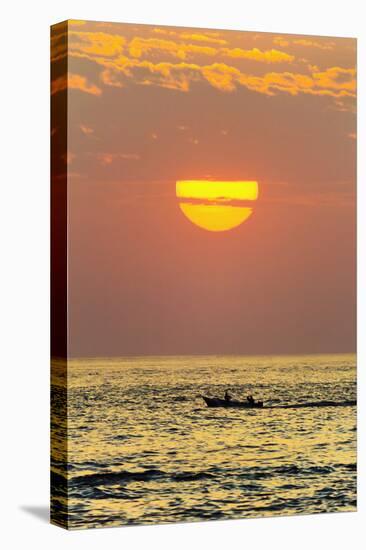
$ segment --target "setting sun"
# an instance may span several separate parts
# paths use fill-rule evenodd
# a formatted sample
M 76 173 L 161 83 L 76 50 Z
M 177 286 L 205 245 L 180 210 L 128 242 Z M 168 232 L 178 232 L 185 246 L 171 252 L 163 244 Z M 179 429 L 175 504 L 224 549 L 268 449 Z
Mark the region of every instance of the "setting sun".
M 226 231 L 238 226 L 248 219 L 251 215 L 253 210 L 251 206 L 248 206 L 248 202 L 257 200 L 258 196 L 258 183 L 255 181 L 222 181 L 200 180 L 182 180 L 176 182 L 176 196 L 180 201 L 179 205 L 181 210 L 190 221 L 201 228 L 211 231 Z

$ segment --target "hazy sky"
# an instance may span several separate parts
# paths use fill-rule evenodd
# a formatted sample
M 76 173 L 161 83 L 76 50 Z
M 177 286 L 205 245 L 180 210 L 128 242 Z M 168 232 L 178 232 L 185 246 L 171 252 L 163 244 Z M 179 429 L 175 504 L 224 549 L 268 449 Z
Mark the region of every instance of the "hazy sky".
M 69 58 L 68 62 L 69 110 L 68 153 L 61 168 L 68 171 L 69 199 L 69 355 L 74 356 L 221 353 L 244 354 L 343 352 L 355 351 L 355 154 L 356 150 L 355 81 L 356 40 L 351 39 L 70 21 L 68 28 Z M 175 192 L 175 182 L 184 179 L 258 180 L 259 194 L 252 216 L 238 228 L 218 233 L 196 227 L 182 214 Z M 61 76 L 53 82 L 53 96 L 65 94 L 66 81 Z M 60 63 L 63 53 L 57 50 L 57 35 L 54 44 L 54 63 Z

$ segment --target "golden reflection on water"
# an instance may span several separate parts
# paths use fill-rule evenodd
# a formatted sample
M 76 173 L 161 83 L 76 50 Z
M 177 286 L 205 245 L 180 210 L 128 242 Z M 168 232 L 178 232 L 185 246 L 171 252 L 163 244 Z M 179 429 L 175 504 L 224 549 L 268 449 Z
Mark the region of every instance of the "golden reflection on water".
M 54 516 L 68 516 L 70 528 L 137 523 L 154 523 L 354 510 L 356 503 L 356 408 L 348 403 L 356 398 L 355 357 L 351 355 L 282 357 L 155 357 L 73 361 L 68 363 L 67 425 L 61 422 L 54 408 L 53 470 L 70 484 L 54 500 Z M 250 393 L 265 400 L 264 410 L 208 409 L 199 395 L 222 396 L 228 386 L 236 397 L 242 397 Z M 53 383 L 59 404 L 65 397 L 65 364 L 53 368 Z M 309 404 L 306 408 L 280 408 L 284 405 L 295 405 Z M 313 406 L 329 400 L 340 406 Z M 65 433 L 69 468 L 65 470 Z

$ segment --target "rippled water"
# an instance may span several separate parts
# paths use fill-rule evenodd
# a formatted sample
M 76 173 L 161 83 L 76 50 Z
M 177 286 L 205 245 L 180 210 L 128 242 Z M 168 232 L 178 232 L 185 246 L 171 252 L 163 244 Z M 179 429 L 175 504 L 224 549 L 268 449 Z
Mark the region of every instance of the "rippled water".
M 55 365 L 53 371 L 53 444 L 52 481 L 54 494 L 52 509 L 54 522 L 67 522 L 70 529 L 92 527 L 221 519 L 356 510 L 356 371 L 354 355 L 275 357 L 154 357 L 72 361 L 68 368 L 68 390 L 66 402 L 64 370 L 62 365 Z M 226 388 L 230 388 L 234 397 L 240 398 L 250 393 L 264 400 L 264 409 L 209 409 L 198 395 L 222 396 Z M 67 423 L 60 417 L 67 411 Z M 67 449 L 64 438 L 68 434 Z

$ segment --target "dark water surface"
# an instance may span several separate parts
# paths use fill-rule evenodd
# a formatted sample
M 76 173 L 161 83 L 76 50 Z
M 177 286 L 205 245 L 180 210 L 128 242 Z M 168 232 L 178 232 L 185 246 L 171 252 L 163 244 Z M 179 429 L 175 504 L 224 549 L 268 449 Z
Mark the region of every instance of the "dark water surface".
M 64 382 L 54 366 L 53 399 L 59 410 L 67 410 L 68 428 L 56 413 L 53 418 L 54 452 L 52 471 L 56 496 L 52 507 L 61 516 L 68 514 L 69 528 L 76 528 L 253 517 L 356 510 L 356 371 L 354 354 L 318 356 L 252 357 L 224 356 L 188 357 L 158 357 L 82 360 L 69 362 L 67 408 L 61 388 Z M 240 398 L 249 393 L 264 400 L 265 409 L 208 409 L 199 394 L 222 397 L 226 388 L 230 388 L 234 396 Z M 62 437 L 68 433 L 68 468 L 61 459 Z

